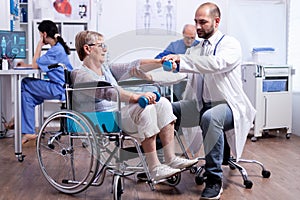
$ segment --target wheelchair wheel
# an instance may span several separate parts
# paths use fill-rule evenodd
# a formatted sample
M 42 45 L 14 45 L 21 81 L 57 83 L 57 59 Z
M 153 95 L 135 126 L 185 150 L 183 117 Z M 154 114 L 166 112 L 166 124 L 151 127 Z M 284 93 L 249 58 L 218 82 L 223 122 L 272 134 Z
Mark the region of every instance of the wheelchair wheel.
M 121 195 L 123 194 L 123 190 L 122 179 L 120 175 L 114 175 L 113 186 L 113 199 L 116 200 L 121 200 Z
M 91 183 L 94 179 L 98 169 L 98 159 L 99 155 L 96 144 L 96 138 L 92 127 L 83 115 L 77 112 L 69 110 L 63 110 L 52 114 L 45 122 L 41 128 L 37 140 L 37 152 L 38 160 L 42 173 L 50 184 L 55 188 L 63 193 L 74 194 L 85 190 Z M 61 122 L 65 122 L 63 126 L 65 131 L 62 132 Z
M 174 187 L 180 183 L 181 179 L 181 173 L 177 173 L 179 174 L 176 174 L 173 176 L 167 179 L 167 184 L 170 186 Z

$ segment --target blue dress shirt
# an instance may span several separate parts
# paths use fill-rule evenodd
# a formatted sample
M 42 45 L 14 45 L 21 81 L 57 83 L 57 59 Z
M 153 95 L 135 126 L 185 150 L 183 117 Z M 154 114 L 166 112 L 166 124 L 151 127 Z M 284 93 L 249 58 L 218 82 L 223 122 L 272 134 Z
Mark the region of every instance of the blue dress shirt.
M 165 50 L 157 55 L 155 58 L 155 59 L 159 59 L 163 57 L 164 56 L 171 54 L 184 54 L 186 52 L 187 48 L 185 44 L 183 39 L 179 39 L 181 40 L 178 40 L 171 42 Z M 200 42 L 197 40 L 195 40 L 192 45 L 193 46 L 197 45 Z

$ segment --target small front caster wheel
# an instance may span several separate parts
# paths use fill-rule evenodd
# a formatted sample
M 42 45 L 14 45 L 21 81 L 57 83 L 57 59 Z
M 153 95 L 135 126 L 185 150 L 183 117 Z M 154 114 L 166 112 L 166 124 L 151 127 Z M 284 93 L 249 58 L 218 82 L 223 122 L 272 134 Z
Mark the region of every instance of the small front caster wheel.
M 23 162 L 24 160 L 25 155 L 20 155 L 19 154 L 18 159 L 19 162 Z
M 173 186 L 173 187 L 177 185 L 178 185 L 181 180 L 181 174 L 179 173 L 167 179 L 167 182 L 169 186 Z
M 258 140 L 257 137 L 253 136 L 252 138 L 251 136 L 251 141 L 254 142 L 256 142 Z
M 49 145 L 48 143 L 48 147 L 53 150 L 54 148 L 55 150 L 55 148 L 54 144 L 50 143 Z
M 271 172 L 267 170 L 263 170 L 262 173 L 263 178 L 269 178 L 271 174 Z
M 190 173 L 195 174 L 197 171 L 197 166 L 194 166 L 190 168 Z
M 246 188 L 247 189 L 251 189 L 253 185 L 252 181 L 248 180 L 246 180 L 245 179 L 244 184 Z

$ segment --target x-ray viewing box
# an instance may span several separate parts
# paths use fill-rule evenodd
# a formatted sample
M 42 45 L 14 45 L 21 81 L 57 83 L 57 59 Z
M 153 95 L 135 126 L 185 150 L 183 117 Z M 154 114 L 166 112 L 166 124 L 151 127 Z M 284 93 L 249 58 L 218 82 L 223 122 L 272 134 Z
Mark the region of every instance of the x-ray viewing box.
M 242 65 L 242 71 L 243 87 L 250 100 L 255 107 L 257 111 L 254 124 L 254 138 L 261 137 L 263 132 L 273 129 L 281 129 L 286 131 L 287 137 L 290 135 L 292 127 L 292 94 L 291 79 L 292 67 L 287 65 L 266 65 L 250 64 Z

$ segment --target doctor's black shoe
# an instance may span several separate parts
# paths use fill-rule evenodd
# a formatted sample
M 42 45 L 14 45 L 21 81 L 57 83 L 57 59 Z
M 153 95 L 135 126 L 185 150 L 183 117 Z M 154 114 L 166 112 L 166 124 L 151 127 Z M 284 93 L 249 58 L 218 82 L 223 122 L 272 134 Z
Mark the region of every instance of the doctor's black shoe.
M 206 185 L 204 190 L 203 191 L 201 195 L 200 200 L 216 200 L 220 199 L 221 195 L 223 191 L 222 186 L 222 182 L 218 181 L 219 182 L 214 181 L 216 182 L 206 180 Z

